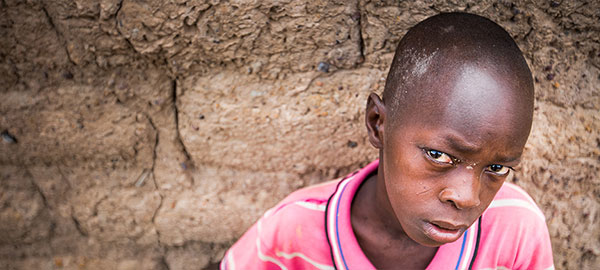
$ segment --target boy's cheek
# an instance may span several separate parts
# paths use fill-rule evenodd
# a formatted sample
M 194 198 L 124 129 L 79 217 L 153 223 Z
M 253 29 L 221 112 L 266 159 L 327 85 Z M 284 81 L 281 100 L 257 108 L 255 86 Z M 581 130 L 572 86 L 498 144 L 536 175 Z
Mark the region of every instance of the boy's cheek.
M 411 145 L 403 144 L 392 144 L 384 146 L 384 159 L 385 165 L 403 168 L 407 165 L 407 169 L 412 169 L 418 167 L 423 160 L 423 151 L 416 147 Z
M 482 189 L 486 189 L 484 191 L 492 194 L 492 197 L 496 196 L 495 195 L 506 181 L 510 181 L 512 178 L 512 173 L 508 176 L 504 178 L 498 178 L 493 176 L 489 176 L 484 174 L 480 178 Z

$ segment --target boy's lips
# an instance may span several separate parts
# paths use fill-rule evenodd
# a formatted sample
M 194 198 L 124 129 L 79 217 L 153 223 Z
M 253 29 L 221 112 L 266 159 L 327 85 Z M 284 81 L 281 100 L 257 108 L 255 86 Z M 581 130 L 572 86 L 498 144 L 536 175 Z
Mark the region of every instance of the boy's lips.
M 462 234 L 468 227 L 468 225 L 460 224 L 454 224 L 449 222 L 441 221 L 432 221 L 430 222 L 425 222 L 424 229 L 425 234 L 431 239 L 437 242 L 442 243 L 448 243 L 453 242 L 459 239 Z
M 453 223 L 441 221 L 431 221 L 430 223 L 439 227 L 442 229 L 453 231 L 463 229 L 468 227 L 468 225 L 459 224 L 455 225 Z

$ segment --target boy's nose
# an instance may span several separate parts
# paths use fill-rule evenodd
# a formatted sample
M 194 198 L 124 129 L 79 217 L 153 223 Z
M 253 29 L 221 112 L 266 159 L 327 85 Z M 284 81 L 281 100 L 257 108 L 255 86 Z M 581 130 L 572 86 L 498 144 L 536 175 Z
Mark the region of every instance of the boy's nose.
M 473 208 L 479 206 L 481 202 L 479 198 L 480 188 L 480 176 L 472 169 L 464 173 L 459 173 L 453 176 L 448 182 L 447 186 L 438 195 L 440 201 L 450 203 L 459 210 Z

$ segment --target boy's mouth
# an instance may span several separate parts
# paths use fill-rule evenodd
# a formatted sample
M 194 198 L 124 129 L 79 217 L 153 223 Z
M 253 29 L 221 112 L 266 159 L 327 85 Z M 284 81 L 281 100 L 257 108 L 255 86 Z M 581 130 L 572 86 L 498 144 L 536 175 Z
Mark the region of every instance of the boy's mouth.
M 425 223 L 424 230 L 426 235 L 433 240 L 440 243 L 448 243 L 453 242 L 459 239 L 468 226 L 461 224 L 455 224 L 447 222 L 441 221 L 432 221 Z
M 460 230 L 461 229 L 469 227 L 466 225 L 460 225 L 462 224 L 455 225 L 451 223 L 442 221 L 433 221 L 429 223 L 431 223 L 436 226 L 442 229 L 452 231 Z

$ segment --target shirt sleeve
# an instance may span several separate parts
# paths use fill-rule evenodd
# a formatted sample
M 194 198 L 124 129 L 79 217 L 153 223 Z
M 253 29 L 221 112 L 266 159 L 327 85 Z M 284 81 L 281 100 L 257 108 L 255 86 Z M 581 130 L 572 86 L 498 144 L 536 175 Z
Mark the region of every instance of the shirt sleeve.
M 289 200 L 283 202 L 266 212 L 226 253 L 220 265 L 220 269 L 224 270 L 243 269 L 310 269 L 333 270 L 327 237 L 325 233 L 324 222 L 325 205 L 328 201 L 319 201 Z
M 263 242 L 262 238 L 265 237 L 263 230 L 263 223 L 269 222 L 268 211 L 267 214 L 259 219 L 226 253 L 220 265 L 220 269 L 225 270 L 246 269 L 250 267 L 253 269 L 285 269 L 285 267 L 274 255 L 272 249 Z
M 550 238 L 547 226 L 544 220 L 539 218 L 535 219 L 530 219 L 530 223 L 524 229 L 523 236 L 518 248 L 517 257 L 514 266 L 515 269 L 534 269 L 547 270 L 554 269 L 553 257 Z

